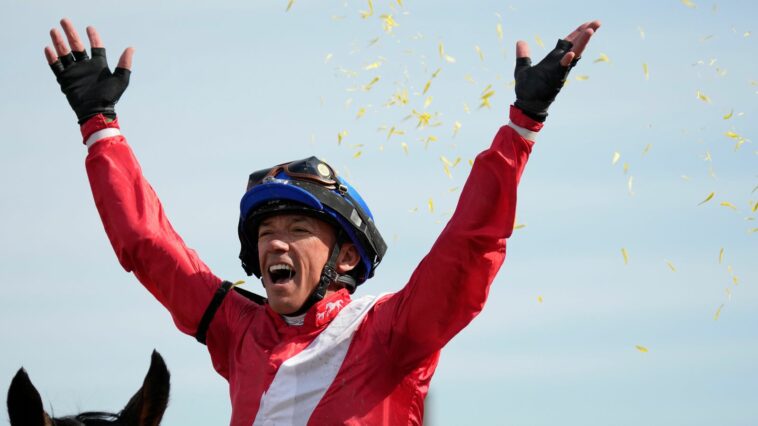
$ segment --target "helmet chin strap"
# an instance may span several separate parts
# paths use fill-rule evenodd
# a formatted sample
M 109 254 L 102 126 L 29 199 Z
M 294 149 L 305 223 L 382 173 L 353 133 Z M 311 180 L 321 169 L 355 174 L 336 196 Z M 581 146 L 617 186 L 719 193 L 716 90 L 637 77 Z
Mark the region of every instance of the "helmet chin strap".
M 332 250 L 330 256 L 323 269 L 318 283 L 312 292 L 300 308 L 295 312 L 286 316 L 296 316 L 301 315 L 308 311 L 313 305 L 322 300 L 325 296 L 330 284 L 337 283 L 345 287 L 352 293 L 356 286 L 356 281 L 351 275 L 341 275 L 337 272 L 336 265 L 341 249 L 341 243 L 343 239 L 343 232 L 340 230 L 337 235 L 337 238 Z

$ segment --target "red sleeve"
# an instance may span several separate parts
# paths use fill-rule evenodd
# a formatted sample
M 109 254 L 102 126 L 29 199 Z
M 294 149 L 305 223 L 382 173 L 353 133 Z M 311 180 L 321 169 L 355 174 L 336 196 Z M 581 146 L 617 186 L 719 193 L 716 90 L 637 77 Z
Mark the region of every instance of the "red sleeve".
M 403 289 L 376 306 L 377 323 L 383 326 L 390 350 L 401 365 L 410 366 L 440 349 L 481 311 L 487 298 L 489 288 L 505 258 L 506 239 L 512 234 L 515 218 L 517 186 L 534 142 L 525 139 L 508 125 L 499 130 L 490 148 L 478 155 L 460 197 L 455 212 L 428 254 L 420 263 Z M 539 130 L 538 123 L 511 110 L 511 122 L 533 131 Z
M 95 202 L 106 232 L 120 263 L 126 271 L 133 272 L 139 280 L 170 312 L 177 327 L 184 333 L 194 335 L 202 315 L 218 286 L 220 281 L 199 258 L 196 252 L 188 247 L 171 226 L 153 189 L 145 179 L 136 158 L 121 134 L 100 139 L 90 147 L 86 162 L 86 167 Z M 226 349 L 228 345 L 223 342 L 230 337 L 229 326 L 235 324 L 235 317 L 240 315 L 240 298 L 227 297 L 212 321 L 208 334 L 208 345 L 214 360 L 214 365 L 219 372 L 225 369 Z M 118 128 L 118 121 L 108 121 L 100 114 L 82 125 L 82 132 L 85 140 L 98 131 L 108 128 Z

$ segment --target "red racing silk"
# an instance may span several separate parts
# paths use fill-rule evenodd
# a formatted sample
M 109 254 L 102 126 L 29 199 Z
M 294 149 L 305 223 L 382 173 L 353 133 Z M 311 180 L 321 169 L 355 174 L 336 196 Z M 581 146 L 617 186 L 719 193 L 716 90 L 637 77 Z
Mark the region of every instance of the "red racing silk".
M 511 123 L 498 131 L 490 147 L 477 156 L 452 218 L 401 291 L 377 298 L 365 297 L 352 301 L 347 291 L 342 289 L 317 303 L 306 313 L 303 326 L 290 326 L 267 305 L 260 306 L 231 291 L 223 301 L 208 329 L 207 344 L 214 369 L 228 381 L 232 407 L 231 425 L 288 424 L 420 425 L 423 421 L 423 403 L 442 347 L 482 310 L 491 284 L 505 257 L 506 239 L 512 234 L 515 218 L 517 186 L 534 142 L 530 140 L 542 125 L 526 117 L 516 108 L 511 108 Z M 180 238 L 167 219 L 159 199 L 145 177 L 117 122 L 98 115 L 81 125 L 84 139 L 89 149 L 86 166 L 94 199 L 106 232 L 121 265 L 135 276 L 170 313 L 179 330 L 193 337 L 205 309 L 221 281 Z

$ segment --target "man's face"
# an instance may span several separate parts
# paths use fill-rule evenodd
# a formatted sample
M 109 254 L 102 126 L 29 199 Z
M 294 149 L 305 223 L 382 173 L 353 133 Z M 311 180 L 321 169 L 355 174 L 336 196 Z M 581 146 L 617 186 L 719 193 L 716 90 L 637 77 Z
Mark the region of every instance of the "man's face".
M 262 276 L 269 304 L 274 311 L 280 314 L 290 314 L 295 312 L 301 307 L 318 283 L 323 268 L 328 259 L 336 238 L 334 229 L 327 223 L 309 216 L 294 214 L 285 214 L 271 217 L 262 221 L 258 230 L 258 253 Z

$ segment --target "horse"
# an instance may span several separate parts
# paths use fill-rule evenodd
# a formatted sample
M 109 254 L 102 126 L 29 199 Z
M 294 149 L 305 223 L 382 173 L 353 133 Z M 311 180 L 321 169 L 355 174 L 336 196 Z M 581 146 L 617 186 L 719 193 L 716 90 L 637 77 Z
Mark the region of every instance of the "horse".
M 8 410 L 11 426 L 92 426 L 109 425 L 132 426 L 156 426 L 160 424 L 164 412 L 168 404 L 170 384 L 170 375 L 163 359 L 155 349 L 152 354 L 150 367 L 141 387 L 132 397 L 120 413 L 94 412 L 85 412 L 75 415 L 58 418 L 53 418 L 44 411 L 40 395 L 30 380 L 28 374 L 21 367 L 14 377 L 9 388 L 7 400 Z

